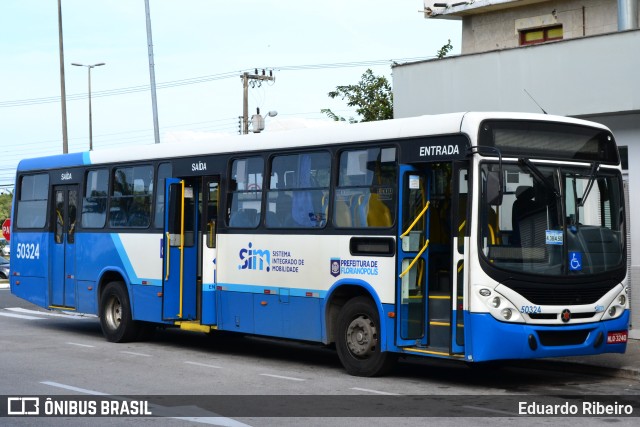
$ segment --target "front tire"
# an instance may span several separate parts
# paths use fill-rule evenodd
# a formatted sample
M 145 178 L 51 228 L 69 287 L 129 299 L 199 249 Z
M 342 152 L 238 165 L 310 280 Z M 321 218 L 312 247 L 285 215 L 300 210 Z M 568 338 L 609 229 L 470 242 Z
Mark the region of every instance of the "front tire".
M 380 348 L 380 323 L 377 308 L 368 297 L 358 297 L 348 301 L 341 310 L 337 318 L 336 347 L 339 358 L 348 373 L 355 376 L 370 377 L 382 375 L 388 372 L 394 365 L 397 359 L 397 355 L 389 352 L 382 352 Z
M 107 283 L 101 295 L 100 310 L 100 321 L 103 334 L 108 341 L 119 343 L 132 341 L 139 337 L 141 329 L 139 322 L 133 320 L 128 294 L 124 283 L 119 281 Z

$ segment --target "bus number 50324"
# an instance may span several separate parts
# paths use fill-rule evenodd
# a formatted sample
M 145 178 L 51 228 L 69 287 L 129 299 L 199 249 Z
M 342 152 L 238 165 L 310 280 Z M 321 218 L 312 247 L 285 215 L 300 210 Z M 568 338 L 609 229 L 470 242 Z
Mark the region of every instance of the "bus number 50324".
M 40 258 L 40 244 L 28 243 L 21 243 L 17 245 L 16 252 L 16 257 L 19 259 L 31 259 L 31 260 Z

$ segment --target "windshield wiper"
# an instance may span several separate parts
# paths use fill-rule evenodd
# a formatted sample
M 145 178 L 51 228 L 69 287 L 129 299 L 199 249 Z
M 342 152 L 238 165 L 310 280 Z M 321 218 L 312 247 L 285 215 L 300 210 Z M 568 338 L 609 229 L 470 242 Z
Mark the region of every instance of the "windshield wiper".
M 578 207 L 583 207 L 588 196 L 592 188 L 595 181 L 596 174 L 599 172 L 600 166 L 600 162 L 594 162 L 591 169 L 589 176 L 589 180 L 582 196 L 578 203 Z
M 553 192 L 556 198 L 560 198 L 560 193 L 553 185 L 544 175 L 536 165 L 532 163 L 529 159 L 523 158 L 518 159 L 520 165 L 524 165 L 533 174 L 536 179 L 544 185 L 547 190 Z

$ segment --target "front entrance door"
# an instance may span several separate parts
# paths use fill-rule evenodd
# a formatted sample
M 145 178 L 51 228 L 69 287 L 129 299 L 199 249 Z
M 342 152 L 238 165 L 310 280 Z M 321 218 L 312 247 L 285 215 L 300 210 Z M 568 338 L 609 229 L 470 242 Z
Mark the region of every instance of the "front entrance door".
M 463 331 L 464 251 L 466 224 L 467 169 L 464 162 L 444 162 L 401 167 L 401 227 L 399 231 L 398 248 L 397 320 L 396 343 L 400 346 L 424 347 L 426 352 L 445 355 L 464 352 Z
M 53 188 L 54 199 L 52 217 L 54 228 L 54 238 L 51 261 L 51 282 L 49 305 L 54 308 L 74 309 L 76 305 L 76 284 L 75 235 L 78 201 L 78 185 L 60 185 Z
M 399 275 L 397 289 L 397 319 L 396 344 L 400 346 L 425 346 L 428 338 L 427 334 L 428 330 L 425 326 L 428 294 L 427 289 L 427 276 L 429 257 L 429 184 L 429 175 L 412 167 L 405 166 L 401 167 L 400 212 L 400 226 L 397 253 Z

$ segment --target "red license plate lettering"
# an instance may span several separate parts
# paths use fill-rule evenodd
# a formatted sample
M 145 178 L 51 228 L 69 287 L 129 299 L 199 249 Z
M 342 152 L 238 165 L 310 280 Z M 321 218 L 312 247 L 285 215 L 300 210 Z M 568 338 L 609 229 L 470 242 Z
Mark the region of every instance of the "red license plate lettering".
M 627 331 L 618 331 L 616 332 L 609 332 L 607 336 L 607 343 L 610 344 L 614 344 L 627 343 L 628 333 Z

